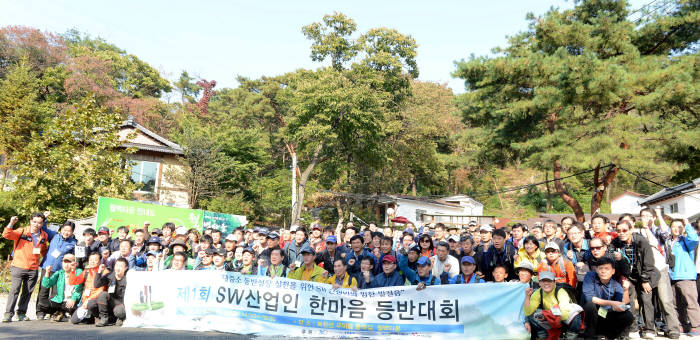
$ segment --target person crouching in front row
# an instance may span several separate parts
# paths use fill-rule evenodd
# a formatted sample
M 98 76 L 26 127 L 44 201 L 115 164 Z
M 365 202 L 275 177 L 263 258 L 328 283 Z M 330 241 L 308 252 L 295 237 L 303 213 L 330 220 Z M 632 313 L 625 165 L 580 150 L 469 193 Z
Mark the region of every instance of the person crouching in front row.
M 82 295 L 83 288 L 83 284 L 70 285 L 68 273 L 75 273 L 80 274 L 83 269 L 76 269 L 77 263 L 74 255 L 69 253 L 63 256 L 62 263 L 62 269 L 55 272 L 51 276 L 51 266 L 48 267 L 41 282 L 42 287 L 49 289 L 55 286 L 56 295 L 50 298 L 50 304 L 46 312 L 51 313 L 53 322 L 61 322 L 65 318 L 65 313 L 72 314 L 77 307 Z
M 564 333 L 563 339 L 571 340 L 576 339 L 582 329 L 582 311 L 581 307 L 572 302 L 570 297 L 566 290 L 562 288 L 556 288 L 555 277 L 555 273 L 548 271 L 543 271 L 539 273 L 539 280 L 540 288 L 536 290 L 528 287 L 525 292 L 526 294 L 523 307 L 526 318 L 525 328 L 533 334 L 536 339 L 558 339 L 560 334 Z

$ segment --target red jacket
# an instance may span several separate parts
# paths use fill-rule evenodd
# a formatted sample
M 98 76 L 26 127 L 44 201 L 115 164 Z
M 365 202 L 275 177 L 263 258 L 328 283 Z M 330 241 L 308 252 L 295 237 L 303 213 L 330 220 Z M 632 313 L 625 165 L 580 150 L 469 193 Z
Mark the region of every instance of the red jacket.
M 13 229 L 8 226 L 3 231 L 2 236 L 7 239 L 14 241 L 13 246 L 14 251 L 13 258 L 11 265 L 18 268 L 29 270 L 36 270 L 39 266 L 41 257 L 45 255 L 48 249 L 48 236 L 44 231 L 40 230 L 40 239 L 36 247 L 40 249 L 40 254 L 34 254 L 33 252 L 34 246 L 31 234 L 28 228 Z

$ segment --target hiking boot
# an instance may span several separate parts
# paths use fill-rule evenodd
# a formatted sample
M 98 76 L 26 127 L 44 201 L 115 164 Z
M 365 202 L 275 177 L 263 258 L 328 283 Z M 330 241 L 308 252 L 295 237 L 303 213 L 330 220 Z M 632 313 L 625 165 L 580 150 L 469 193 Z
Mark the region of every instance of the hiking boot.
M 18 314 L 17 319 L 17 321 L 29 321 L 30 319 L 24 314 Z
M 52 320 L 55 322 L 62 322 L 65 316 L 63 312 L 57 312 L 52 316 Z
M 13 315 L 9 313 L 5 313 L 3 317 L 2 322 L 6 323 L 11 322 L 11 320 L 13 316 Z
M 106 316 L 101 316 L 97 322 L 95 324 L 96 327 L 103 327 L 107 325 L 108 323 L 108 317 Z
M 115 326 L 120 327 L 123 325 L 123 320 L 121 319 L 117 319 L 115 323 Z

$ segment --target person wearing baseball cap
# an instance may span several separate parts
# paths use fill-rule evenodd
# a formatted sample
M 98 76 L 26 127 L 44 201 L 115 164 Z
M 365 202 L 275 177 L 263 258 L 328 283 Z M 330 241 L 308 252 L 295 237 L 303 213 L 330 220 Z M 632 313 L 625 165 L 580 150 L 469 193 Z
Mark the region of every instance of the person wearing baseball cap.
M 160 238 L 156 236 L 151 236 L 146 243 L 146 252 L 140 256 L 135 258 L 135 263 L 137 270 L 145 268 L 147 265 L 147 257 L 148 253 L 153 253 L 157 254 L 160 253 L 161 247 L 161 242 Z
M 243 249 L 241 264 L 243 265 L 235 269 L 241 274 L 246 275 L 258 275 L 258 268 L 255 262 L 255 252 L 251 247 L 247 247 Z M 214 248 L 209 248 L 212 249 Z
M 137 265 L 135 268 L 136 271 L 160 271 L 159 257 L 159 253 L 152 251 L 148 251 L 142 256 L 145 258 L 144 265 L 142 266 Z
M 370 288 L 390 287 L 397 286 L 403 286 L 405 281 L 404 276 L 397 271 L 397 263 L 396 258 L 392 255 L 387 255 L 383 257 L 381 267 L 381 272 L 372 277 L 368 277 L 372 273 L 364 273 L 364 281 L 369 284 Z
M 475 274 L 476 266 L 476 260 L 471 256 L 463 256 L 460 261 L 460 273 L 450 278 L 449 283 L 452 284 L 464 284 L 483 283 L 486 282 Z
M 315 263 L 315 256 L 316 254 L 313 248 L 306 242 L 299 251 L 303 261 L 298 266 L 297 261 L 291 260 L 290 271 L 287 278 L 304 281 L 325 282 L 328 276 L 328 271 L 323 269 Z M 297 230 L 304 230 L 302 228 Z
M 431 259 L 425 256 L 419 257 L 417 261 L 417 270 L 413 270 L 408 267 L 406 257 L 401 256 L 399 263 L 400 268 L 406 278 L 412 285 L 416 285 L 418 290 L 422 290 L 429 286 L 436 285 L 440 285 L 441 281 L 440 277 L 434 276 L 432 273 L 432 263 Z
M 309 236 L 309 243 L 314 249 L 317 253 L 321 252 L 324 248 L 325 244 L 324 239 L 321 237 L 323 230 L 320 224 L 314 223 L 312 226 L 311 233 Z
M 576 287 L 577 283 L 577 273 L 573 263 L 561 255 L 560 249 L 558 244 L 554 242 L 550 242 L 545 245 L 545 257 L 546 261 L 540 263 L 538 267 L 538 272 L 547 271 L 555 274 L 555 282 L 568 284 L 572 287 Z
M 340 259 L 344 259 L 345 255 L 344 248 L 338 246 L 337 237 L 334 235 L 329 235 L 325 241 L 325 249 L 321 252 L 317 254 L 315 262 L 320 265 L 329 272 L 329 275 L 335 275 L 334 269 L 335 265 L 334 264 L 336 260 Z
M 213 258 L 213 266 L 212 270 L 223 271 L 232 271 L 232 265 L 228 262 L 226 262 L 226 257 L 227 253 L 226 248 L 222 247 L 214 251 Z
M 479 237 L 478 243 L 479 242 L 475 251 L 478 253 L 484 253 L 488 250 L 491 245 L 492 241 L 492 236 L 493 228 L 488 224 L 484 224 L 479 227 L 479 232 L 475 234 Z
M 109 228 L 106 227 L 106 226 L 102 226 L 98 229 L 97 234 L 97 239 L 99 243 L 99 247 L 106 247 L 111 250 L 110 246 L 111 240 L 109 236 L 110 232 Z
M 539 276 L 540 289 L 526 288 L 525 293 L 525 300 L 523 306 L 523 310 L 527 320 L 525 326 L 537 339 L 547 338 L 556 334 L 560 333 L 564 339 L 576 339 L 582 330 L 582 321 L 583 315 L 581 307 L 572 302 L 568 294 L 565 289 L 556 288 L 555 273 L 548 271 L 540 271 Z
M 264 238 L 260 240 L 261 247 L 259 250 L 258 260 L 263 260 L 265 264 L 270 264 L 270 259 L 271 253 L 273 249 L 278 248 L 279 244 L 279 240 L 280 236 L 277 232 L 269 232 L 266 227 L 265 230 L 261 231 L 261 234 L 264 234 Z

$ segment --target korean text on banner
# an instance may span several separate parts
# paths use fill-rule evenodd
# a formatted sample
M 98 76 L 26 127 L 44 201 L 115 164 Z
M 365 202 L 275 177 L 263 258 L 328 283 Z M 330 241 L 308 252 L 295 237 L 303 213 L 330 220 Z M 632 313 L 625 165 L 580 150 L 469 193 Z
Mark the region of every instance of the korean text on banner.
M 331 285 L 285 279 L 241 275 L 237 273 L 214 271 L 163 271 L 158 272 L 129 272 L 125 303 L 128 316 L 123 326 L 225 332 L 271 336 L 358 336 L 378 338 L 415 336 L 436 339 L 458 338 L 463 339 L 525 339 L 530 337 L 523 327 L 522 303 L 524 299 L 525 285 L 518 283 L 487 283 L 481 284 L 432 286 L 417 292 L 415 285 L 354 291 L 347 289 L 332 290 Z

